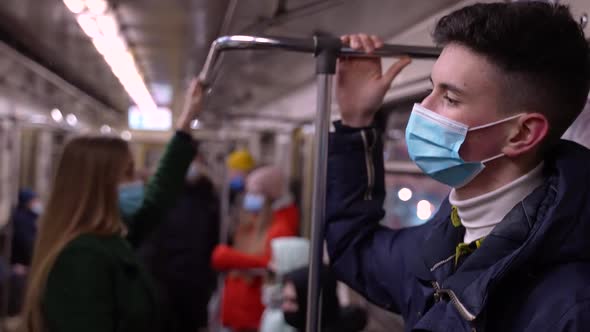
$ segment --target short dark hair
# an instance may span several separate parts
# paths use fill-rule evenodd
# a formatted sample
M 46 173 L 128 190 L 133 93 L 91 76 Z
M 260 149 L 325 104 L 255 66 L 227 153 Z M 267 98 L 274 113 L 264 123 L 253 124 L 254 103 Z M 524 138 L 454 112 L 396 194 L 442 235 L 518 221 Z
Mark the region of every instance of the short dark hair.
M 440 46 L 456 43 L 484 56 L 492 63 L 499 67 L 508 81 L 506 92 L 510 94 L 508 98 L 518 107 L 544 114 L 550 122 L 549 143 L 556 142 L 584 108 L 590 87 L 590 51 L 581 26 L 574 20 L 567 6 L 537 1 L 524 2 L 477 4 L 460 9 L 442 18 L 438 23 L 433 34 L 434 41 Z

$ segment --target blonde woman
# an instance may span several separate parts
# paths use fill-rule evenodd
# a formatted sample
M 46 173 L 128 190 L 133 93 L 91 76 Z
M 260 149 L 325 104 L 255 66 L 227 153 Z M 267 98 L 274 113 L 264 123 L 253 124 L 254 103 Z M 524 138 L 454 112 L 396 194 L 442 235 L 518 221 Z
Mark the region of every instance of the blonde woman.
M 24 322 L 21 331 L 32 332 L 77 332 L 154 331 L 158 329 L 158 310 L 154 293 L 148 275 L 140 265 L 131 247 L 137 245 L 162 218 L 163 214 L 183 187 L 186 172 L 196 152 L 190 133 L 190 123 L 201 111 L 202 86 L 194 81 L 187 96 L 182 114 L 178 122 L 177 131 L 169 143 L 158 170 L 146 188 L 144 194 L 125 197 L 143 197 L 136 210 L 128 210 L 124 214 L 119 202 L 123 193 L 128 193 L 134 170 L 131 153 L 126 142 L 118 138 L 96 137 L 80 137 L 74 139 L 66 145 L 58 167 L 50 197 L 45 212 L 41 218 L 23 314 Z

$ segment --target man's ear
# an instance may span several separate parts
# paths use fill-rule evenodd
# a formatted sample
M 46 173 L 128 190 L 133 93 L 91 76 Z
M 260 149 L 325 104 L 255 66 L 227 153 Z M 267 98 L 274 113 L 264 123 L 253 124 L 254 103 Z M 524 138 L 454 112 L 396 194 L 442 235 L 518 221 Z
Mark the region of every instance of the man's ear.
M 537 113 L 526 113 L 518 119 L 518 125 L 512 128 L 507 138 L 508 144 L 504 147 L 503 152 L 509 157 L 515 157 L 537 149 L 548 134 L 549 130 L 549 121 L 543 114 Z

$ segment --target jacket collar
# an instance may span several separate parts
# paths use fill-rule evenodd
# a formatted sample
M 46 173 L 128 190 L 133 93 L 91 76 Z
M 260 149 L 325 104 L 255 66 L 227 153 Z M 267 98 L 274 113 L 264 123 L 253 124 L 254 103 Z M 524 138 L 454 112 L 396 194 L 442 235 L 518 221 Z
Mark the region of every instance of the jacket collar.
M 513 209 L 483 242 L 480 248 L 468 257 L 455 273 L 442 282 L 442 288 L 452 289 L 469 311 L 476 316 L 482 311 L 485 306 L 488 294 L 496 290 L 504 277 L 528 264 L 529 252 L 528 248 L 529 243 L 540 229 L 541 223 L 536 221 L 544 220 L 543 210 L 534 208 L 551 204 L 555 200 L 555 195 L 547 184 L 536 190 Z

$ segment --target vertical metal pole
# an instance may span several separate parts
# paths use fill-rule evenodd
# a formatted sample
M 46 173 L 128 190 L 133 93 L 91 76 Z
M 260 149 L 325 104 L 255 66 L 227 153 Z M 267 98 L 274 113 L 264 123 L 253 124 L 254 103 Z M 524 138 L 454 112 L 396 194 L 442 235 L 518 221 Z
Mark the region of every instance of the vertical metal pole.
M 311 242 L 308 295 L 308 301 L 306 327 L 306 332 L 319 332 L 321 324 L 321 317 L 320 313 L 321 309 L 320 302 L 321 293 L 320 276 L 322 264 L 323 252 L 325 205 L 327 173 L 328 141 L 333 74 L 317 74 L 317 89 L 318 93 L 317 104 L 317 113 L 315 123 L 314 148 L 315 157 L 314 162 L 312 216 L 312 223 Z
M 223 171 L 222 178 L 221 198 L 220 207 L 220 221 L 219 238 L 220 244 L 227 244 L 229 241 L 229 232 L 230 210 L 230 190 L 227 167 L 225 167 Z
M 220 210 L 220 217 L 219 240 L 219 244 L 229 244 L 230 228 L 229 226 L 230 222 L 230 196 L 229 173 L 227 168 L 224 163 L 223 167 L 221 195 Z M 210 324 L 209 328 L 213 331 L 217 332 L 222 330 L 221 313 L 221 306 L 223 299 L 225 275 L 219 272 L 217 279 L 217 301 L 215 309 L 210 305 L 209 309 L 213 311 L 213 317 L 210 317 Z

